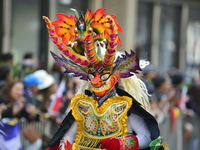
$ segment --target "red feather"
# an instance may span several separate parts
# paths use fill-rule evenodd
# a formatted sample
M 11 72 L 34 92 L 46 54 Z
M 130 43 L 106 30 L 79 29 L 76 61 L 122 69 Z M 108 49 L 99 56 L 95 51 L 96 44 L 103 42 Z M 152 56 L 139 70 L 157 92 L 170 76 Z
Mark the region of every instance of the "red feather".
M 120 140 L 116 138 L 108 138 L 101 140 L 99 143 L 101 144 L 100 148 L 103 149 L 105 148 L 107 150 L 120 150 L 120 146 L 121 148 L 120 144 Z
M 72 146 L 70 142 L 68 141 L 66 142 L 64 148 L 65 146 L 65 150 L 72 150 Z
M 52 147 L 49 147 L 44 150 L 60 150 L 58 144 L 58 143 Z

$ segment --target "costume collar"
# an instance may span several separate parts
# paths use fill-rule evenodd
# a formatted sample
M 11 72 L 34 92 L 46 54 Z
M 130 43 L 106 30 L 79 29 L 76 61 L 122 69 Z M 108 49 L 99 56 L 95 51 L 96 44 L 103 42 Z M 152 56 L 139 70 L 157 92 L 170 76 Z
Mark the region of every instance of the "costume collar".
M 112 90 L 103 96 L 101 97 L 97 97 L 93 91 L 92 93 L 88 90 L 85 91 L 85 94 L 92 97 L 98 102 L 98 103 L 100 107 L 103 103 L 105 101 L 109 98 L 115 96 L 116 94 L 116 88 L 113 88 Z

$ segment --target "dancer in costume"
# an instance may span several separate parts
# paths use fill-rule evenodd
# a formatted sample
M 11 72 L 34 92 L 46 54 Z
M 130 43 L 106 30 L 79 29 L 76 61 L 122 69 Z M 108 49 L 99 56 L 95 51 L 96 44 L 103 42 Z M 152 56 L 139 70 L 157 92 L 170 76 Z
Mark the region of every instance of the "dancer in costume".
M 122 30 L 115 20 L 116 16 L 104 14 L 105 9 L 101 8 L 95 12 L 87 11 L 85 15 L 81 14 L 79 18 L 77 11 L 75 16 L 60 14 L 55 15 L 61 19 L 53 22 L 51 22 L 47 17 L 43 17 L 46 23 L 50 37 L 57 47 L 63 53 L 60 57 L 53 53 L 52 54 L 54 58 L 60 65 L 66 69 L 64 74 L 70 74 L 83 80 L 82 86 L 77 95 L 72 98 L 70 106 L 71 110 L 65 118 L 57 132 L 47 146 L 47 150 L 97 150 L 103 149 L 106 150 L 138 150 L 140 149 L 147 150 L 151 147 L 158 149 L 163 147 L 160 143 L 160 135 L 157 123 L 154 117 L 145 110 L 145 105 L 148 110 L 148 98 L 145 86 L 135 75 L 140 69 L 138 58 L 133 51 L 120 55 L 115 59 L 117 52 L 117 45 L 122 44 L 117 32 Z M 67 60 L 64 55 L 68 58 Z

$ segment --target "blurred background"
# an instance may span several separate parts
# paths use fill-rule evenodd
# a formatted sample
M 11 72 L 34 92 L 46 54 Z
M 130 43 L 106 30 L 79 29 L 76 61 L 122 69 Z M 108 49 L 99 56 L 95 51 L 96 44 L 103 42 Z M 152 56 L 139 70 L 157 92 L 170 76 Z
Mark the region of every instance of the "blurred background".
M 74 7 L 79 11 L 85 12 L 88 9 L 92 9 L 92 12 L 99 8 L 106 8 L 105 14 L 113 14 L 117 16 L 116 20 L 121 25 L 123 32 L 119 33 L 124 45 L 117 47 L 121 51 L 125 51 L 134 50 L 138 55 L 140 59 L 149 62 L 154 68 L 146 68 L 145 74 L 141 75 L 144 80 L 149 72 L 153 71 L 163 76 L 167 73 L 174 87 L 177 80 L 173 78 L 174 72 L 178 72 L 184 77 L 181 91 L 179 99 L 187 96 L 192 93 L 187 93 L 192 85 L 200 84 L 200 0 L 0 0 L 0 50 L 1 58 L 4 59 L 7 55 L 3 55 L 10 53 L 13 57 L 13 65 L 18 68 L 14 70 L 15 76 L 21 77 L 25 76 L 21 71 L 23 62 L 29 52 L 37 64 L 35 69 L 43 69 L 52 73 L 52 68 L 54 61 L 50 55 L 49 50 L 59 54 L 60 53 L 51 41 L 48 35 L 45 23 L 41 16 L 46 16 L 52 21 L 58 20 L 55 16 L 56 13 L 63 13 L 69 15 L 75 13 L 69 9 Z M 197 115 L 186 114 L 182 112 L 182 105 L 173 105 L 179 108 L 182 115 L 176 115 L 174 120 L 172 109 L 168 111 L 170 115 L 160 119 L 161 136 L 163 136 L 163 141 L 168 143 L 171 150 L 188 150 L 188 146 L 191 149 L 200 149 L 199 142 L 200 123 L 198 113 L 200 112 L 200 100 L 198 99 L 195 105 L 199 105 Z M 154 81 L 155 88 L 159 87 L 158 81 Z M 61 82 L 58 78 L 57 83 L 60 84 Z M 78 83 L 77 79 L 74 83 Z M 153 102 L 151 107 L 154 107 Z M 185 85 L 186 90 L 183 89 Z M 196 91 L 199 93 L 200 89 Z

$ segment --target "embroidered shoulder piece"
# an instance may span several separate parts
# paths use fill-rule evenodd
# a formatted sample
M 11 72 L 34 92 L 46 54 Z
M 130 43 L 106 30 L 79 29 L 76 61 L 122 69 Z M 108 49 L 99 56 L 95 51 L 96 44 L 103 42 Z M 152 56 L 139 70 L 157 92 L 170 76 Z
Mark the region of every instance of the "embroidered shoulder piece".
M 126 122 L 128 118 L 127 113 L 132 104 L 132 99 L 128 97 L 124 96 L 117 96 L 109 98 L 99 107 L 97 101 L 94 100 L 93 97 L 89 97 L 82 94 L 79 94 L 73 98 L 70 106 L 72 110 L 72 114 L 77 122 L 78 129 L 77 127 L 77 134 L 73 147 L 81 146 L 93 148 L 98 148 L 98 142 L 102 139 L 108 138 L 111 137 L 117 137 L 125 135 L 128 133 L 127 125 Z

